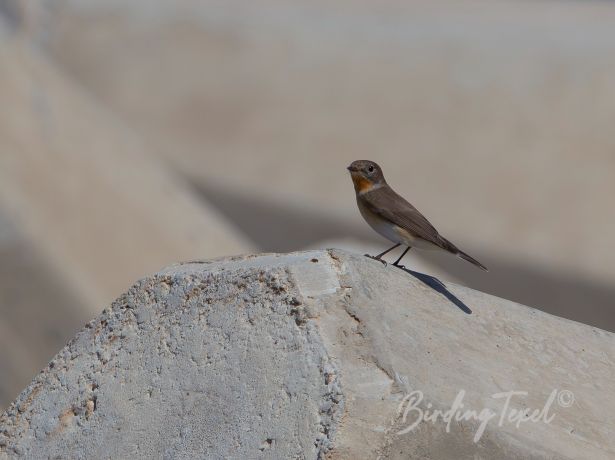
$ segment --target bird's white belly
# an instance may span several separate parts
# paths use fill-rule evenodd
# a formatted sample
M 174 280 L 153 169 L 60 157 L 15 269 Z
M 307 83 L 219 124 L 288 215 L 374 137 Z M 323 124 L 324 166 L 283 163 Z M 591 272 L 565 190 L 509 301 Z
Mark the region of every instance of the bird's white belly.
M 368 210 L 359 202 L 359 209 L 361 214 L 368 224 L 378 233 L 389 240 L 395 243 L 399 243 L 408 246 L 424 249 L 429 249 L 436 250 L 440 248 L 432 243 L 417 237 L 416 237 L 404 229 L 384 219 Z

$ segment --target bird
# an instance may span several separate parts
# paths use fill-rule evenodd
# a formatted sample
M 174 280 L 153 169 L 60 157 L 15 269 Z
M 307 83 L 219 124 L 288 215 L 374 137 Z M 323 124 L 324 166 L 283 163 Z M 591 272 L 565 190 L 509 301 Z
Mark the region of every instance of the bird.
M 411 248 L 438 250 L 445 251 L 471 263 L 484 271 L 489 271 L 486 267 L 474 258 L 467 254 L 441 235 L 429 221 L 412 205 L 390 187 L 386 181 L 381 167 L 375 162 L 367 160 L 358 160 L 351 163 L 347 168 L 350 173 L 354 186 L 357 204 L 361 215 L 365 220 L 375 231 L 395 244 L 390 248 L 375 256 L 365 255 L 386 264 L 382 257 L 392 250 L 402 245 L 407 247 L 393 265 L 402 268 L 406 268 L 400 264 L 402 259 Z

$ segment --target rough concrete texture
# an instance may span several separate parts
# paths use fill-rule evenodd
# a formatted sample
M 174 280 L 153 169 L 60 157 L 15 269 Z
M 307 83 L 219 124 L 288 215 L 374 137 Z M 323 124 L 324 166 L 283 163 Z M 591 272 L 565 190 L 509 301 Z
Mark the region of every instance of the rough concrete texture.
M 15 32 L 4 24 L 11 18 L 19 18 L 18 8 L 31 2 L 0 2 L 0 105 L 8 109 L 0 111 L 0 234 L 0 296 L 0 408 L 4 409 L 58 348 L 74 335 L 80 326 L 126 289 L 131 281 L 174 261 L 194 257 L 216 257 L 224 254 L 251 251 L 253 246 L 208 203 L 201 200 L 158 159 L 148 153 L 152 148 L 144 142 Z
M 188 458 L 531 458 L 614 458 L 613 417 L 615 402 L 611 390 L 615 375 L 615 335 L 459 286 L 437 284 L 434 280 L 359 256 L 335 250 L 241 257 L 175 265 L 137 284 L 76 336 L 0 417 L 0 458 L 118 458 L 141 457 Z M 550 423 L 489 423 L 480 441 L 473 443 L 478 421 L 453 421 L 447 433 L 445 423 L 424 422 L 408 434 L 397 434 L 409 423 L 397 409 L 406 394 L 415 389 L 424 392 L 423 408 L 448 408 L 459 391 L 465 390 L 465 408 L 498 410 L 502 403 L 491 395 L 512 390 L 529 392 L 525 398 L 510 400 L 512 409 L 542 408 L 553 389 L 574 392 L 572 406 L 552 404 Z

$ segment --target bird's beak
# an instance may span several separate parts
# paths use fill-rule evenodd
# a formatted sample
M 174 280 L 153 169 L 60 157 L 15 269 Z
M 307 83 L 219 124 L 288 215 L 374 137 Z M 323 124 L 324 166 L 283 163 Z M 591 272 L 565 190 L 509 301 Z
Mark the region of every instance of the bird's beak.
M 351 165 L 350 164 L 347 168 L 348 171 L 352 172 L 356 172 L 357 169 Z

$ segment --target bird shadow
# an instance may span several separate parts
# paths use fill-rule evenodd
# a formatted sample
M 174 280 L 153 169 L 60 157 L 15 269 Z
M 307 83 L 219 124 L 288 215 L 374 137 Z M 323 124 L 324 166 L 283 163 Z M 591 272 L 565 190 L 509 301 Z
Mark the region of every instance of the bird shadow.
M 446 285 L 436 277 L 411 270 L 401 266 L 395 266 L 397 267 L 414 277 L 426 285 L 442 295 L 466 314 L 472 314 L 472 310 L 462 301 L 447 289 Z

